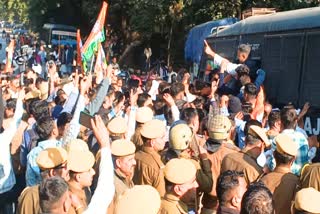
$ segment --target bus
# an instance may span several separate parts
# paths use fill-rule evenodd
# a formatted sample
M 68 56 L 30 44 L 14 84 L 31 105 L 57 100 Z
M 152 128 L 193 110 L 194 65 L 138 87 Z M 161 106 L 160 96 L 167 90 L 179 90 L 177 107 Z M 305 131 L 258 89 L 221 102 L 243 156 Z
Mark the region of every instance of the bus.
M 211 36 L 206 39 L 209 45 L 220 55 L 231 61 L 235 61 L 237 48 L 241 44 L 247 44 L 251 45 L 250 60 L 257 62 L 266 73 L 266 79 L 264 84 L 268 100 L 275 106 L 282 106 L 291 102 L 297 107 L 302 107 L 306 102 L 310 102 L 311 107 L 305 118 L 305 129 L 308 134 L 320 135 L 320 75 L 319 71 L 320 65 L 320 7 L 314 7 L 265 15 L 249 17 L 228 27 Z M 201 60 L 199 73 L 203 75 L 208 59 L 204 51 Z
M 76 34 L 77 28 L 71 26 L 59 24 L 50 24 L 46 23 L 48 24 L 44 24 L 43 28 L 44 30 L 44 34 L 42 38 L 44 38 L 46 43 L 50 45 L 69 45 L 75 47 L 77 43 L 76 38 Z

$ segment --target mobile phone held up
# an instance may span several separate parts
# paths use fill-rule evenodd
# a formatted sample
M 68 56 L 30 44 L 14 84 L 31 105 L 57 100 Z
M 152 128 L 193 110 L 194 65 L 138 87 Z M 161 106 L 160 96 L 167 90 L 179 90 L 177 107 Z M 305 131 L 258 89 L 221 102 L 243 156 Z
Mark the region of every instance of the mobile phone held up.
M 92 129 L 91 120 L 91 119 L 95 119 L 93 118 L 95 117 L 83 111 L 80 114 L 79 123 L 87 128 Z

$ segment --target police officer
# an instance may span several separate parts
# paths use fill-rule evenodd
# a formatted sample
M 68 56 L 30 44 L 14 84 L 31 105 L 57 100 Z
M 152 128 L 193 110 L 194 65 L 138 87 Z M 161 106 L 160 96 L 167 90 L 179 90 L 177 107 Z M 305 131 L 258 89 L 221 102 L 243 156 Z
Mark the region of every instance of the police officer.
M 60 176 L 66 180 L 69 180 L 69 175 L 67 167 L 67 161 L 68 153 L 64 149 L 60 148 L 49 148 L 40 152 L 40 153 L 36 160 L 41 172 L 42 179 L 44 179 L 55 176 Z M 37 186 L 28 187 L 24 189 L 20 196 L 18 200 L 18 204 L 17 213 L 23 214 L 38 213 L 40 212 L 39 199 L 39 185 L 35 185 Z
M 125 139 L 126 137 L 127 128 L 127 124 L 125 119 L 121 117 L 115 117 L 108 123 L 107 128 L 109 132 L 109 135 L 112 141 L 119 139 Z
M 276 149 L 274 155 L 276 162 L 276 167 L 273 172 L 268 174 L 261 179 L 273 194 L 273 198 L 275 207 L 275 214 L 281 213 L 286 214 L 286 213 L 290 214 L 291 201 L 293 200 L 297 187 L 299 183 L 299 179 L 296 175 L 292 174 L 290 168 L 294 161 L 298 151 L 298 147 L 297 143 L 292 140 L 288 135 L 283 134 L 279 134 L 275 139 L 276 145 Z
M 165 125 L 161 120 L 154 119 L 144 124 L 141 130 L 141 134 L 143 142 L 142 150 L 138 151 L 135 156 L 137 164 L 135 170 L 133 180 L 136 185 L 143 185 L 147 184 L 152 186 L 156 188 L 161 196 L 163 196 L 165 192 L 165 187 L 163 171 L 164 165 L 158 152 L 164 149 L 165 143 L 165 139 L 166 129 Z
M 319 200 L 320 196 L 320 192 L 311 187 L 309 188 L 305 188 L 296 193 L 294 204 L 292 208 L 292 213 L 295 214 L 304 213 L 309 214 L 314 213 L 320 213 L 320 205 Z
M 197 170 L 196 179 L 199 185 L 198 192 L 198 196 L 200 196 L 203 192 L 209 193 L 211 191 L 213 184 L 210 160 L 208 158 L 206 149 L 198 145 L 197 147 L 198 149 L 197 153 L 199 154 L 199 158 L 194 156 L 194 151 L 190 147 L 190 142 L 194 139 L 194 135 L 192 131 L 188 125 L 182 122 L 173 125 L 170 130 L 169 135 L 169 148 L 166 154 L 166 162 L 173 158 L 185 158 L 190 160 L 195 166 Z M 198 199 L 191 204 L 193 205 L 188 207 L 198 209 L 199 199 L 201 198 L 199 197 L 197 198 Z
M 195 200 L 196 190 L 199 186 L 196 180 L 196 175 L 197 171 L 195 166 L 190 160 L 182 158 L 174 158 L 169 161 L 166 165 L 164 171 L 166 182 L 166 193 L 163 199 L 160 214 L 188 214 L 188 208 L 187 204 Z
M 131 136 L 131 140 L 136 146 L 137 150 L 141 150 L 143 143 L 140 132 L 143 125 L 144 124 L 147 122 L 152 120 L 153 118 L 153 114 L 152 110 L 148 107 L 141 107 L 137 109 L 136 114 L 136 119 L 135 117 L 136 123 L 136 128 L 134 133 L 132 137 Z
M 216 115 L 209 119 L 208 124 L 208 130 L 209 138 L 206 142 L 206 148 L 208 152 L 208 158 L 211 162 L 211 166 L 213 182 L 213 186 L 209 193 L 205 193 L 202 200 L 203 207 L 201 213 L 205 214 L 214 213 L 214 210 L 216 210 L 218 202 L 217 197 L 216 188 L 218 176 L 220 175 L 221 168 L 221 164 L 224 157 L 228 154 L 238 152 L 239 150 L 230 139 L 231 139 L 231 131 L 232 125 L 230 121 L 227 116 L 221 115 Z
M 157 190 L 151 186 L 149 185 L 137 185 L 132 188 L 125 191 L 119 200 L 116 209 L 114 213 L 117 214 L 140 214 L 144 213 L 153 214 L 158 214 L 161 204 L 161 199 L 159 194 Z
M 310 164 L 307 164 L 302 168 L 301 173 L 300 180 L 301 188 L 305 188 L 312 187 L 319 191 L 320 189 L 320 182 L 319 178 L 320 174 L 320 163 L 314 163 Z
M 225 156 L 222 162 L 221 169 L 222 172 L 229 170 L 233 170 L 240 171 L 244 172 L 246 181 L 248 185 L 258 179 L 258 178 L 263 172 L 262 168 L 257 164 L 257 159 L 264 151 L 264 149 L 270 145 L 269 141 L 266 135 L 264 130 L 258 126 L 252 125 L 249 130 L 245 140 L 246 145 L 244 149 L 239 152 L 229 154 Z
M 136 165 L 135 157 L 135 153 L 136 149 L 134 144 L 130 141 L 126 140 L 117 140 L 112 142 L 111 146 L 111 150 L 114 166 L 114 177 L 115 193 L 113 203 L 109 206 L 108 213 L 113 213 L 114 207 L 115 207 L 120 196 L 128 189 L 133 188 L 134 184 L 132 180 L 135 165 Z
M 70 192 L 77 196 L 81 203 L 75 208 L 71 207 L 68 213 L 70 214 L 82 212 L 87 207 L 89 203 L 91 198 L 91 194 L 88 188 L 92 185 L 92 181 L 95 174 L 93 167 L 95 159 L 92 153 L 88 150 L 81 150 L 71 150 L 68 155 L 68 159 L 70 162 L 68 166 L 70 176 L 70 180 L 68 181 L 69 187 Z

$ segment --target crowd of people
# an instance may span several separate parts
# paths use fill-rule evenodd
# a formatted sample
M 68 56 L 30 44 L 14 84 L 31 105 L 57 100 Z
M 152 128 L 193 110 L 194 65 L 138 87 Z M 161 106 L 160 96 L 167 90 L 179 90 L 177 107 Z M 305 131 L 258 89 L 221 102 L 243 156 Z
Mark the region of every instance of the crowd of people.
M 308 136 L 303 129 L 303 118 L 309 107 L 308 102 L 300 112 L 291 103 L 279 109 L 267 102 L 263 84 L 267 71 L 250 65 L 250 45 L 241 44 L 237 51 L 238 61 L 233 63 L 220 56 L 205 42 L 205 51 L 217 69 L 207 71 L 204 80 L 191 80 L 189 71 L 183 68 L 174 73 L 172 66 L 168 70 L 169 78 L 165 80 L 156 74 L 144 82 L 137 73 L 126 81 L 117 75 L 119 67 L 115 60 L 99 74 L 83 74 L 78 66 L 68 67 L 62 75 L 55 62 L 45 67 L 46 75 L 36 70 L 32 61 L 42 62 L 42 56 L 37 52 L 22 74 L 11 73 L 1 81 L 0 106 L 0 213 L 36 214 L 41 213 L 65 213 L 170 214 L 187 213 L 218 214 L 283 214 L 320 213 L 320 205 L 317 201 L 320 195 L 318 136 Z M 68 60 L 69 49 L 66 45 L 63 59 Z

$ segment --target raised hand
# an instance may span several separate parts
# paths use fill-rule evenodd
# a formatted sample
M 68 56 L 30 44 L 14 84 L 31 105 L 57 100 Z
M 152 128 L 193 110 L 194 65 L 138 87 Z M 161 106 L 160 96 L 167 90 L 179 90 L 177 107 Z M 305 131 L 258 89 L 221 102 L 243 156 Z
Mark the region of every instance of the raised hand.
M 166 93 L 163 95 L 163 98 L 167 104 L 171 107 L 175 105 L 175 102 L 173 98 L 170 94 Z
M 213 57 L 215 56 L 215 53 L 208 44 L 206 40 L 204 40 L 205 46 L 205 53 L 210 56 Z

